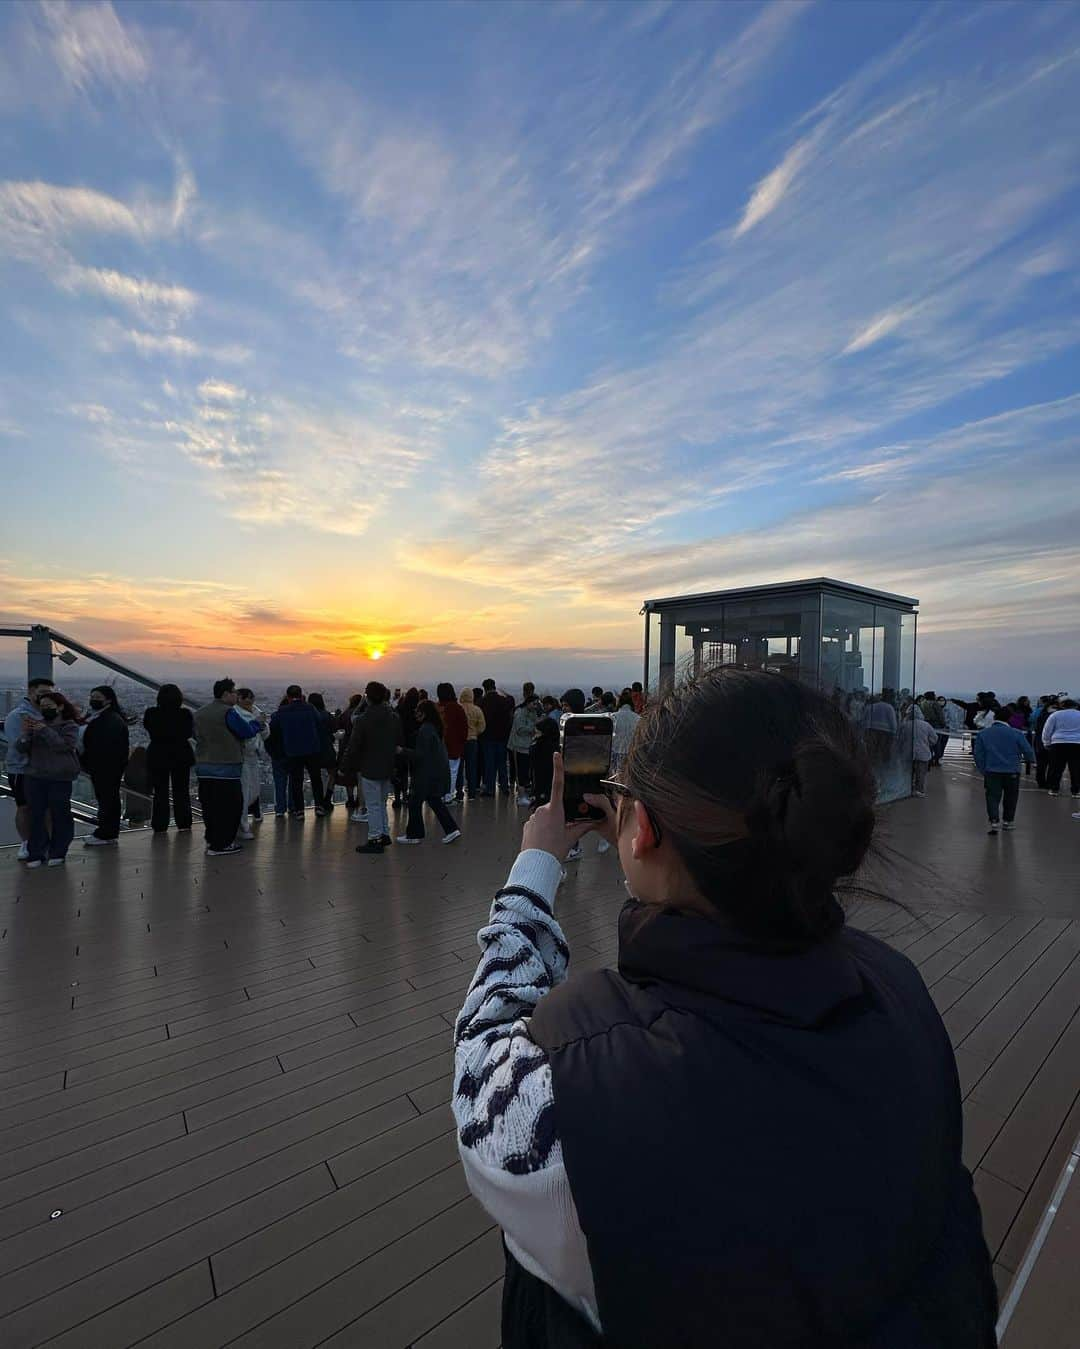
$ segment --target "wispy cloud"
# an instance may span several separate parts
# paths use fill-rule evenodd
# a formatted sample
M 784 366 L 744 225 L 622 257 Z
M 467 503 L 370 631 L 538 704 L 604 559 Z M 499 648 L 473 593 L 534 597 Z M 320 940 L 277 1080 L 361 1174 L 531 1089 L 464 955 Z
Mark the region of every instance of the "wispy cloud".
M 861 329 L 843 349 L 843 355 L 854 354 L 866 349 L 895 331 L 904 321 L 908 314 L 905 309 L 897 308 L 878 315 Z
M 737 239 L 756 226 L 778 207 L 799 173 L 813 156 L 817 141 L 816 137 L 808 136 L 800 140 L 790 148 L 779 163 L 755 187 L 746 205 L 734 232 Z
M 187 287 L 130 276 L 111 269 L 94 267 L 74 266 L 63 275 L 63 284 L 69 289 L 98 295 L 137 311 L 153 311 L 164 310 L 179 313 L 186 313 L 193 309 L 198 297 Z
M 198 394 L 202 399 L 218 402 L 233 403 L 245 400 L 248 396 L 246 390 L 241 387 L 219 379 L 207 379 L 198 386 Z
M 85 93 L 97 86 L 111 86 L 141 83 L 149 78 L 150 67 L 147 55 L 139 42 L 120 21 L 111 3 L 90 3 L 86 0 L 73 4 L 60 0 L 43 0 L 40 9 L 47 42 L 57 66 L 66 82 L 74 89 Z

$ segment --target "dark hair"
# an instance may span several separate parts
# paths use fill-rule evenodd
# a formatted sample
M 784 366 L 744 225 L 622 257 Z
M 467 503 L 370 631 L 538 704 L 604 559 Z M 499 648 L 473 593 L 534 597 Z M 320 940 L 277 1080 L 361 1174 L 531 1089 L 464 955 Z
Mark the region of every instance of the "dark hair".
M 598 697 L 602 697 L 604 692 L 602 686 L 593 686 L 591 691 L 594 698 Z
M 558 701 L 551 695 L 544 695 L 541 699 L 541 705 L 548 711 L 554 710 L 559 706 Z
M 213 688 L 213 696 L 215 700 L 220 699 L 224 693 L 235 691 L 235 682 L 230 678 L 226 677 L 215 681 Z
M 47 686 L 51 688 L 55 687 L 55 682 L 52 678 L 39 676 L 29 679 L 27 686 L 29 691 L 43 686 Z
M 94 686 L 90 691 L 90 696 L 96 693 L 102 694 L 107 704 L 114 710 L 118 711 L 120 710 L 118 698 L 115 689 L 109 685 Z
M 238 699 L 243 698 L 254 698 L 254 693 L 252 689 L 245 687 L 241 687 L 236 690 Z
M 441 715 L 436 704 L 428 699 L 422 699 L 415 710 L 421 717 L 424 723 L 434 726 L 437 730 L 440 738 L 443 739 L 443 724 Z
M 177 685 L 170 683 L 165 683 L 157 690 L 156 705 L 160 708 L 171 711 L 177 711 L 182 707 L 183 701 L 182 691 Z
M 1078 705 L 1075 699 L 1069 698 L 1059 700 L 1059 706 L 1060 710 L 1075 709 Z
M 287 699 L 303 698 L 302 688 L 299 685 L 293 684 L 286 688 L 285 695 Z
M 454 687 L 449 683 L 443 682 L 438 684 L 436 693 L 437 699 L 441 702 L 456 701 L 456 693 Z
M 643 691 L 643 687 L 641 681 L 635 681 L 632 683 L 631 690 L 633 692 L 639 692 L 639 693 Z
M 365 694 L 355 692 L 349 696 L 347 710 L 351 710 L 364 700 Z
M 559 724 L 548 716 L 543 716 L 537 724 L 535 733 L 541 742 L 550 740 L 557 745 L 559 734 Z
M 484 689 L 479 687 L 473 687 L 474 702 L 478 703 L 482 700 Z
M 430 698 L 427 690 L 423 688 L 418 690 L 418 698 L 420 702 L 426 701 Z
M 496 689 L 496 681 L 490 678 L 487 678 L 482 681 L 482 687 L 484 691 L 492 691 Z
M 622 775 L 632 794 L 655 816 L 703 897 L 746 933 L 783 942 L 821 939 L 843 921 L 834 893 L 837 880 L 858 870 L 874 833 L 876 783 L 858 731 L 828 697 L 782 674 L 721 668 L 670 690 L 649 708 L 637 726 Z
M 616 709 L 616 699 L 614 693 L 609 691 L 602 694 L 601 701 L 603 707 L 609 709 Z
M 535 684 L 531 681 L 525 681 L 522 687 L 523 697 L 523 701 L 528 701 L 535 693 Z
M 61 720 L 79 722 L 80 718 L 78 710 L 60 691 L 53 686 L 44 690 L 41 696 L 47 698 L 58 706 Z
M 583 713 L 586 705 L 586 700 L 583 691 L 577 688 L 571 688 L 566 691 L 562 698 L 562 702 L 565 702 L 573 713 Z
M 618 700 L 618 707 L 628 706 L 633 710 L 634 705 L 631 691 L 625 688 L 620 694 Z
M 307 702 L 320 711 L 326 711 L 324 696 L 321 692 L 313 692 L 308 695 Z
M 369 703 L 373 705 L 379 705 L 387 701 L 388 697 L 388 690 L 384 685 L 377 681 L 370 681 L 366 687 L 366 696 Z

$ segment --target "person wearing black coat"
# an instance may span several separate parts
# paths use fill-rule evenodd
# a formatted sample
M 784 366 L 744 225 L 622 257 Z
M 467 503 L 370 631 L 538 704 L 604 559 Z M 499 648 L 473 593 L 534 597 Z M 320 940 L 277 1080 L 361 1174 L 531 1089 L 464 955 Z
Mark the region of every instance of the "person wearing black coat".
M 90 690 L 90 717 L 85 727 L 81 751 L 82 767 L 90 775 L 98 808 L 98 824 L 96 829 L 84 839 L 84 846 L 90 847 L 116 844 L 118 838 L 122 813 L 120 792 L 123 776 L 129 757 L 129 736 L 127 723 L 120 709 L 115 691 L 107 684 Z
M 187 830 L 192 827 L 192 812 L 190 792 L 190 771 L 195 761 L 191 741 L 194 737 L 194 724 L 191 711 L 184 706 L 181 690 L 174 684 L 165 684 L 158 690 L 156 706 L 145 709 L 142 723 L 150 738 L 147 753 L 153 800 L 151 823 L 155 833 L 167 832 L 170 815 L 170 787 L 172 794 L 172 811 L 178 829 Z
M 444 832 L 443 843 L 450 844 L 460 838 L 460 831 L 444 800 L 450 786 L 449 760 L 443 738 L 443 724 L 437 705 L 429 700 L 422 700 L 416 708 L 415 717 L 418 727 L 414 747 L 402 749 L 401 754 L 408 760 L 410 767 L 409 815 L 406 834 L 397 838 L 398 844 L 418 844 L 425 838 L 423 810 L 424 804 L 435 814 Z

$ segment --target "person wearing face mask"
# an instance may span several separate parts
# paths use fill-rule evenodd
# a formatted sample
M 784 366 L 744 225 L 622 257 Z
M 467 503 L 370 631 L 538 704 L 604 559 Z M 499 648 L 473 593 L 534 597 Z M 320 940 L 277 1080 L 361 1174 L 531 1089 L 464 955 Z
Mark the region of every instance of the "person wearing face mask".
M 129 737 L 127 723 L 120 709 L 115 690 L 106 684 L 90 690 L 89 715 L 83 732 L 81 754 L 83 767 L 91 778 L 98 809 L 98 824 L 96 829 L 84 839 L 84 847 L 116 845 L 118 839 L 122 814 L 120 790 L 129 755 Z
M 4 724 L 4 736 L 7 743 L 6 768 L 9 784 L 16 804 L 15 821 L 17 833 L 22 842 L 17 855 L 19 861 L 28 861 L 31 811 L 27 800 L 23 779 L 26 767 L 26 756 L 17 748 L 26 718 L 38 718 L 38 698 L 44 693 L 53 689 L 53 680 L 43 677 L 37 677 L 29 680 L 26 694 L 6 716 Z
M 836 888 L 862 864 L 875 831 L 875 776 L 859 731 L 824 695 L 783 675 L 728 668 L 666 691 L 646 711 L 609 798 L 590 796 L 621 862 L 630 898 L 620 914 L 618 965 L 568 974 L 569 948 L 556 916 L 562 861 L 586 826 L 565 822 L 561 760 L 557 755 L 551 801 L 525 824 L 520 853 L 479 934 L 482 956 L 456 1023 L 453 1109 L 469 1189 L 503 1230 L 506 1257 L 501 1340 L 504 1349 L 660 1349 L 804 1349 L 814 1346 L 994 1348 L 997 1299 L 978 1203 L 962 1155 L 963 1116 L 955 1057 L 945 1028 L 915 964 L 883 942 L 847 925 Z
M 17 741 L 19 752 L 25 757 L 24 782 L 30 817 L 27 864 L 30 869 L 63 865 L 74 834 L 74 824 L 70 805 L 72 785 L 80 770 L 77 748 L 79 727 L 75 710 L 64 696 L 47 687 L 38 696 L 33 714 L 24 714 L 21 731 Z

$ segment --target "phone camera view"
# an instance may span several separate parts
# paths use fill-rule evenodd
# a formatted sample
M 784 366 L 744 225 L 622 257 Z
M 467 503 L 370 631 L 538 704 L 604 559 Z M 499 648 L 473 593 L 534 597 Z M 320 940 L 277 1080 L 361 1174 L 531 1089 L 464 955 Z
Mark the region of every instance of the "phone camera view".
M 598 819 L 604 814 L 583 799 L 588 794 L 601 793 L 600 781 L 610 773 L 613 728 L 609 717 L 588 715 L 566 717 L 562 729 L 562 748 L 565 777 L 564 786 L 565 817 L 568 821 Z
M 564 744 L 564 768 L 567 775 L 580 776 L 600 779 L 607 774 L 610 762 L 611 737 L 607 735 L 591 734 L 575 734 L 566 736 Z

